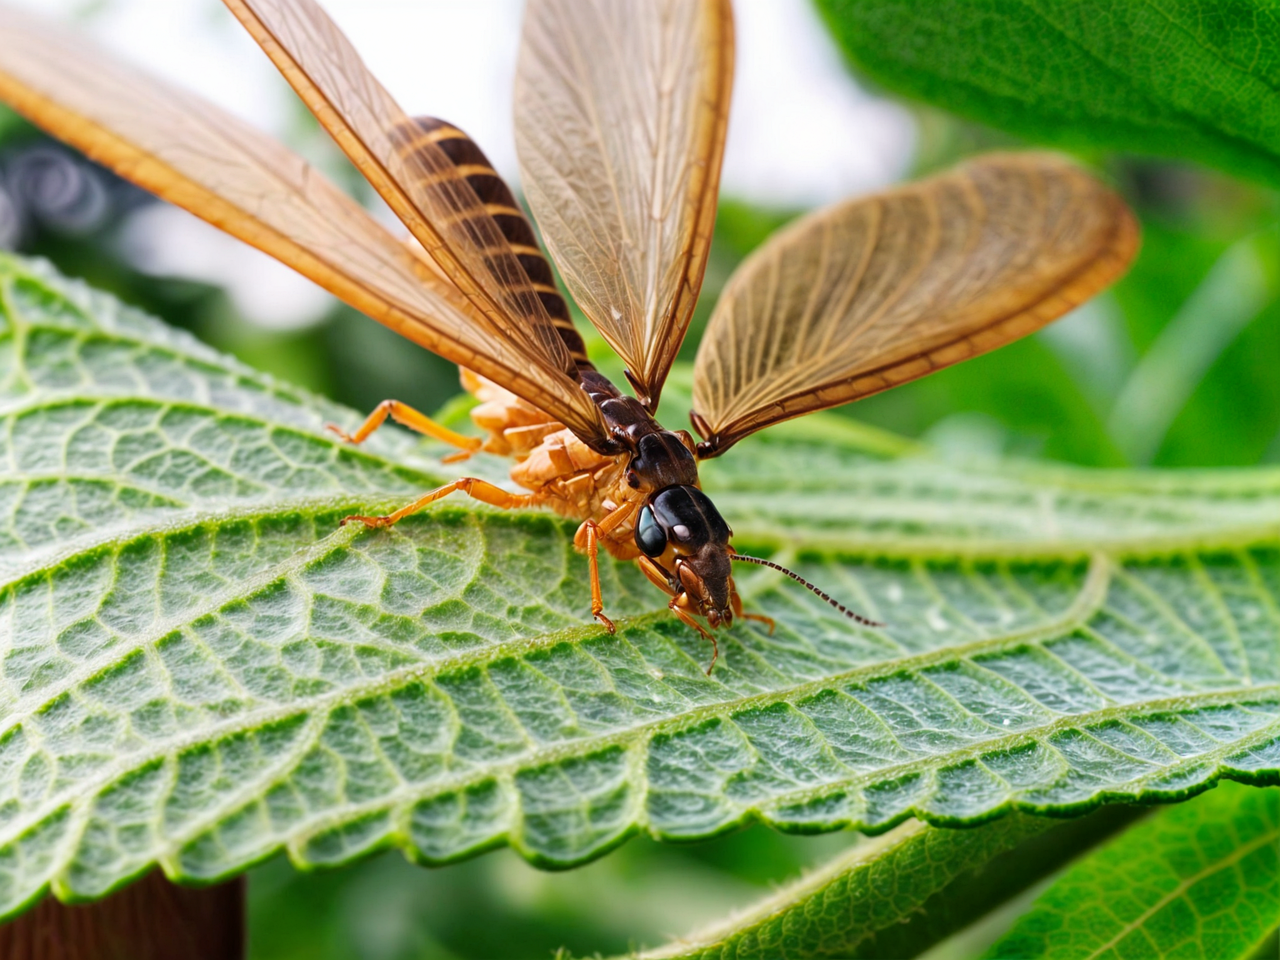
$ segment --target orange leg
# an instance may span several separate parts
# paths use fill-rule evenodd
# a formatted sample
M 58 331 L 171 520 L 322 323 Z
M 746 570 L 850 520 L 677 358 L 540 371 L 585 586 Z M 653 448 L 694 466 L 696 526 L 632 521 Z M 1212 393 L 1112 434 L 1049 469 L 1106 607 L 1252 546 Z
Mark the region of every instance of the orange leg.
M 343 519 L 342 524 L 358 521 L 372 528 L 390 527 L 402 519 L 421 510 L 430 504 L 456 491 L 460 491 L 482 502 L 504 509 L 513 509 L 536 505 L 543 502 L 543 497 L 537 494 L 514 494 L 484 480 L 468 477 L 464 477 L 443 486 L 388 515 L 374 517 L 353 515 Z
M 735 617 L 760 622 L 767 625 L 769 635 L 773 635 L 776 625 L 773 619 L 764 615 L 748 613 L 744 613 L 742 602 L 735 585 L 731 585 L 731 599 L 732 607 Z
M 603 520 L 598 522 L 591 519 L 584 521 L 575 535 L 575 546 L 585 551 L 588 558 L 592 602 L 591 606 L 593 617 L 607 628 L 610 634 L 616 633 L 614 623 L 603 613 L 603 602 L 599 574 L 598 550 L 600 538 L 610 532 L 635 513 L 636 505 L 632 503 L 624 503 L 609 513 Z
M 388 417 L 416 432 L 426 435 L 459 448 L 461 452 L 446 458 L 446 462 L 465 459 L 480 449 L 484 441 L 479 438 L 465 436 L 442 426 L 415 409 L 397 400 L 389 399 L 381 402 L 354 433 L 348 434 L 335 424 L 325 424 L 327 428 L 349 443 L 360 444 L 381 427 Z
M 610 634 L 614 634 L 616 630 L 615 625 L 603 612 L 603 602 L 599 574 L 598 556 L 599 536 L 599 524 L 592 520 L 586 520 L 582 527 L 585 531 L 586 551 L 588 556 L 591 593 L 591 610 L 594 619 L 603 624 Z
M 669 596 L 674 596 L 675 592 L 670 585 L 664 572 L 647 556 L 642 555 L 636 559 L 638 566 L 650 581 Z
M 642 571 L 651 582 L 672 597 L 668 607 L 680 620 L 694 629 L 713 645 L 713 657 L 706 671 L 709 677 L 718 658 L 718 644 L 716 638 L 699 623 L 686 609 L 688 598 L 684 592 L 676 593 L 670 585 L 661 569 L 649 558 L 643 555 L 636 559 Z
M 669 604 L 669 609 L 683 622 L 698 631 L 713 646 L 713 656 L 705 672 L 709 677 L 718 659 L 718 644 L 715 636 L 701 625 L 687 610 L 684 605 L 688 600 L 687 594 L 682 592 L 673 597 Z

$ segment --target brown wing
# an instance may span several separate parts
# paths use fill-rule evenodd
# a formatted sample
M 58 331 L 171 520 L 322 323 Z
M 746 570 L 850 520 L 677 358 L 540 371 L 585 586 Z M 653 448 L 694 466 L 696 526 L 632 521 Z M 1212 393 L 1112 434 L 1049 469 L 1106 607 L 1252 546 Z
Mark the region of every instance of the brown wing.
M 626 364 L 639 397 L 653 409 L 687 327 L 702 281 L 714 218 L 732 78 L 733 36 L 729 0 L 531 0 L 527 9 L 516 79 L 516 137 L 525 190 L 547 245 L 574 299 Z
M 478 144 L 457 127 L 437 118 L 416 116 L 415 121 L 421 132 L 435 141 L 471 186 L 501 231 L 520 263 L 561 339 L 580 372 L 595 369 L 586 353 L 584 341 L 574 325 L 567 303 L 559 291 L 551 265 L 542 252 L 531 224 L 506 183 L 490 163 Z
M 868 396 L 995 348 L 1041 328 L 1109 285 L 1124 272 L 1138 248 L 1138 228 L 1124 201 L 1093 178 L 1058 156 L 1031 153 L 986 155 L 945 174 L 884 193 L 817 211 L 776 235 L 742 264 L 724 290 L 697 354 L 694 378 L 694 425 L 707 441 L 700 449 L 702 456 L 716 456 L 745 435 L 780 421 Z
M 361 311 L 426 348 L 498 382 L 586 436 L 604 437 L 597 411 L 572 377 L 517 343 L 489 332 L 471 304 L 449 283 L 311 167 L 282 146 L 199 97 L 180 91 L 120 62 L 91 45 L 35 17 L 0 6 L 0 99 L 52 134 L 134 182 L 281 260 Z
M 572 376 L 575 365 L 509 243 L 464 174 L 441 147 L 437 137 L 406 115 L 366 67 L 348 40 L 314 0 L 224 0 L 325 128 L 449 278 L 475 306 L 495 334 L 506 336 Z

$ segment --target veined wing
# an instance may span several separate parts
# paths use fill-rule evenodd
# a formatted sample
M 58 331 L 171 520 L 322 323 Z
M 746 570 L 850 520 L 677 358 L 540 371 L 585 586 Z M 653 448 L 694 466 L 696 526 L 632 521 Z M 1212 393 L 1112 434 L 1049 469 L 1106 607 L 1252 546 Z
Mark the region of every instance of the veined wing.
M 456 166 L 438 144 L 439 131 L 426 131 L 404 113 L 364 64 L 355 49 L 315 0 L 224 0 L 324 127 L 455 285 L 471 300 L 493 334 L 506 337 L 572 376 L 575 367 L 530 281 L 497 224 L 466 179 L 466 170 Z
M 547 245 L 574 299 L 626 364 L 638 396 L 653 409 L 685 332 L 702 282 L 714 219 L 732 79 L 733 37 L 729 0 L 531 0 L 527 8 L 516 82 L 516 135 L 524 188 Z
M 587 436 L 604 437 L 598 413 L 575 381 L 557 367 L 530 355 L 515 342 L 490 335 L 476 318 L 472 305 L 447 281 L 310 166 L 276 142 L 199 97 L 174 88 L 115 59 L 90 44 L 32 15 L 0 6 L 0 99 L 52 134 L 144 188 L 180 206 L 284 262 L 361 311 L 422 346 L 498 382 Z
M 745 261 L 725 287 L 697 354 L 694 384 L 694 425 L 706 440 L 699 453 L 714 457 L 747 434 L 779 421 L 865 397 L 990 350 L 1037 330 L 1108 286 L 1126 270 L 1138 247 L 1137 222 L 1119 197 L 1081 169 L 1054 155 L 1030 153 L 986 155 L 940 176 L 815 212 L 779 233 Z

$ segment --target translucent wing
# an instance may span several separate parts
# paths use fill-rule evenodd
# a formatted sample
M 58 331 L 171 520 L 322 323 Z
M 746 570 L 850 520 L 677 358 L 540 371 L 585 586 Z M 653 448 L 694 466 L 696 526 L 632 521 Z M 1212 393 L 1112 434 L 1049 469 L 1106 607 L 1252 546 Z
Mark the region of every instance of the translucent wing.
M 705 439 L 700 454 L 712 457 L 748 434 L 776 422 L 864 397 L 990 350 L 1039 329 L 1109 285 L 1124 272 L 1139 246 L 1136 222 L 1121 199 L 1079 168 L 1051 154 L 989 154 L 938 177 L 815 212 L 776 235 L 742 264 L 723 291 L 696 358 L 694 389 L 695 426 Z
M 356 50 L 314 0 L 224 0 L 326 129 L 448 277 L 468 297 L 496 334 L 506 336 L 565 372 L 574 374 L 574 363 L 520 263 L 497 224 L 460 169 L 438 144 L 443 132 L 426 130 L 405 114 L 365 66 Z
M 502 384 L 587 437 L 604 437 L 598 414 L 575 380 L 539 354 L 530 355 L 522 344 L 486 330 L 485 319 L 455 287 L 313 169 L 287 149 L 204 100 L 164 84 L 36 17 L 0 6 L 0 99 L 51 133 L 134 182 L 281 260 L 361 311 L 421 345 Z
M 701 285 L 714 218 L 732 78 L 733 38 L 729 0 L 531 0 L 527 9 L 516 81 L 516 136 L 524 187 L 547 246 L 575 300 L 626 364 L 639 397 L 653 409 L 686 329 Z

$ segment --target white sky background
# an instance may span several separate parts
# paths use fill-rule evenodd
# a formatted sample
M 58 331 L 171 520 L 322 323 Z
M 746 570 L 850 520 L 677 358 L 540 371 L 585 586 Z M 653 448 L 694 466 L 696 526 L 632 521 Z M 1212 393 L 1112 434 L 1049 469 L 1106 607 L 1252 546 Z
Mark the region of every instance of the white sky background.
M 811 207 L 875 188 L 902 177 L 914 149 L 914 125 L 905 110 L 862 92 L 846 73 L 809 0 L 737 0 L 736 12 L 737 51 L 735 85 L 722 185 L 723 194 L 770 206 Z M 442 116 L 471 133 L 503 175 L 518 180 L 511 117 L 513 79 L 523 0 L 321 0 L 376 74 L 409 113 Z M 289 126 L 292 95 L 269 62 L 228 13 L 215 0 L 15 0 L 52 16 L 79 19 L 85 28 L 132 61 L 195 90 L 259 126 L 279 134 Z M 325 312 L 325 295 L 272 260 L 171 209 L 153 207 L 126 231 L 126 244 L 139 265 L 157 273 L 188 276 L 225 285 L 246 317 L 268 325 L 286 327 L 307 323 Z

